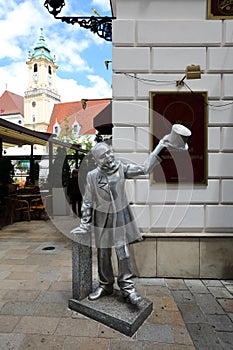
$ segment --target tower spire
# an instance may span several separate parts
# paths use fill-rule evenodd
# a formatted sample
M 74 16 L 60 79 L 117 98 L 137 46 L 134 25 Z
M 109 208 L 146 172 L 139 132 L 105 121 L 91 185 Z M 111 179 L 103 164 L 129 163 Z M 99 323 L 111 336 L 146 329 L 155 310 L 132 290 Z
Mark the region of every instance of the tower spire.
M 32 54 L 31 54 L 29 59 L 31 60 L 35 58 L 35 59 L 39 59 L 43 57 L 49 61 L 54 62 L 54 58 L 51 56 L 50 51 L 45 40 L 43 29 L 44 28 L 40 28 L 40 35 L 38 40 L 37 43 L 36 43 Z

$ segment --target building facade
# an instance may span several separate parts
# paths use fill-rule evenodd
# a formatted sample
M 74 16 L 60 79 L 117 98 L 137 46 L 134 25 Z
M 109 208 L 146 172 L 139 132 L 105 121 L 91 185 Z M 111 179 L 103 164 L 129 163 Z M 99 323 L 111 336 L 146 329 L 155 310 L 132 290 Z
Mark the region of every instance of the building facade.
M 178 102 L 186 103 L 182 98 L 187 94 L 191 99 L 200 93 L 206 97 L 200 102 L 194 102 L 194 109 L 199 105 L 203 108 L 200 114 L 194 110 L 194 122 L 200 122 L 200 130 L 196 127 L 192 137 L 199 143 L 199 132 L 205 139 L 202 151 L 205 158 L 201 165 L 204 169 L 206 179 L 200 183 L 191 181 L 184 183 L 179 181 L 172 183 L 151 181 L 150 176 L 130 181 L 127 185 L 133 209 L 145 238 L 144 242 L 133 246 L 138 275 L 146 277 L 161 276 L 195 278 L 233 278 L 233 104 L 233 21 L 227 9 L 218 16 L 212 16 L 208 7 L 213 2 L 205 0 L 184 1 L 180 0 L 112 0 L 113 19 L 113 54 L 112 58 L 113 80 L 113 102 L 112 106 L 113 138 L 113 148 L 121 158 L 141 163 L 152 149 L 153 139 L 151 134 L 157 131 L 151 128 L 156 111 L 153 102 L 153 95 L 176 94 L 181 98 Z M 187 66 L 200 66 L 201 78 L 193 80 L 188 80 Z M 175 109 L 176 121 L 183 123 L 183 119 L 178 115 L 179 109 Z M 192 163 L 191 169 L 193 173 L 200 170 Z M 160 108 L 160 98 L 157 104 Z M 181 166 L 180 172 L 184 171 Z

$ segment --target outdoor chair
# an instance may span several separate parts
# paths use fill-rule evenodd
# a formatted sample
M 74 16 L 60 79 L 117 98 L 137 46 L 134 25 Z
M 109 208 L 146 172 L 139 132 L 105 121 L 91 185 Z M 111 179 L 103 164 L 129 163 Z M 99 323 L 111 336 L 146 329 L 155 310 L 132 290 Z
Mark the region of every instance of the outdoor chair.
M 42 214 L 45 210 L 45 205 L 43 203 L 41 198 L 35 198 L 30 201 L 30 208 L 33 212 L 34 213 L 36 218 L 41 219 L 41 216 Z
M 31 209 L 29 204 L 27 200 L 25 200 L 17 199 L 16 206 L 16 210 L 15 208 L 16 213 L 19 213 L 20 215 L 21 220 L 23 218 L 23 214 L 27 214 L 26 215 L 29 222 L 31 219 L 31 215 L 32 209 Z
M 40 219 L 42 218 L 42 213 L 45 220 L 46 219 L 48 218 L 47 212 L 49 215 L 51 212 L 51 207 L 52 195 L 48 195 L 43 197 L 43 201 L 42 198 L 36 198 L 31 200 L 30 205 L 31 210 L 35 213 L 36 217 Z

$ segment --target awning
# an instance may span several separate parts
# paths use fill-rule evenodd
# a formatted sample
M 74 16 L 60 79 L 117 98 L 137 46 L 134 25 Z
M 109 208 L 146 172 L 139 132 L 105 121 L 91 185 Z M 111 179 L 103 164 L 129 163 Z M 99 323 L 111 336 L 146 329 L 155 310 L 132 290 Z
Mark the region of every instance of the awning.
M 73 150 L 78 151 L 84 153 L 88 153 L 88 151 L 82 149 L 80 145 L 63 142 L 55 138 L 53 134 L 44 132 L 40 132 L 31 130 L 0 118 L 0 139 L 2 143 L 3 147 L 7 145 L 7 146 L 18 145 L 20 146 L 25 145 L 32 145 L 36 144 L 40 145 L 45 146 L 47 145 L 49 141 L 58 147 L 60 146 L 73 149 Z
M 110 103 L 95 117 L 93 122 L 94 126 L 95 129 L 103 135 L 111 135 L 112 133 L 113 124 L 112 123 L 112 103 Z
M 12 145 L 32 145 L 37 144 L 45 146 L 50 138 L 52 137 L 52 134 L 47 133 L 43 132 L 34 131 L 21 126 L 10 122 L 0 118 L 0 139 L 2 139 L 2 143 Z

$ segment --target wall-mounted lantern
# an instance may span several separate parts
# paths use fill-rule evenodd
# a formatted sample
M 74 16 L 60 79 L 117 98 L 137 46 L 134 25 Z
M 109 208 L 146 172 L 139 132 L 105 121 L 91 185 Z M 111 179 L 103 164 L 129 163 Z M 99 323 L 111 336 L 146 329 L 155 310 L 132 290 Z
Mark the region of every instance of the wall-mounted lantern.
M 86 29 L 90 29 L 91 31 L 107 41 L 112 41 L 112 20 L 115 18 L 106 16 L 105 17 L 97 16 L 83 17 L 71 16 L 73 17 L 65 16 L 58 16 L 62 9 L 65 5 L 65 1 L 61 0 L 46 0 L 44 5 L 47 9 L 54 17 L 54 18 L 73 25 L 77 23 L 82 27 Z

